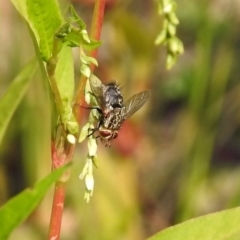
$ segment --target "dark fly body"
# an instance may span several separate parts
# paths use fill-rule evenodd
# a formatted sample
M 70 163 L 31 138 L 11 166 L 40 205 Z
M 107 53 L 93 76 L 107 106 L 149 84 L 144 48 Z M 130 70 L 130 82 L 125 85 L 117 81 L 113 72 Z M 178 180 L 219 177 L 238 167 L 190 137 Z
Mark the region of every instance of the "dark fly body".
M 103 114 L 106 115 L 114 109 L 116 108 L 120 108 L 124 107 L 123 102 L 123 98 L 119 87 L 116 83 L 112 82 L 106 85 L 103 84 L 99 85 L 99 83 L 95 81 L 91 80 L 93 81 L 90 80 L 90 86 L 93 94 L 96 99 L 98 106 L 102 111 Z
M 149 97 L 149 91 L 144 91 L 136 94 L 131 97 L 124 103 L 122 95 L 119 86 L 115 83 L 111 83 L 104 85 L 90 80 L 90 85 L 92 93 L 96 100 L 99 106 L 93 108 L 97 109 L 100 115 L 99 120 L 97 125 L 95 129 L 91 129 L 89 136 L 93 135 L 93 134 L 98 131 L 100 136 L 101 140 L 106 142 L 106 146 L 110 146 L 110 140 L 117 138 L 119 129 L 125 120 L 130 117 L 143 106 Z

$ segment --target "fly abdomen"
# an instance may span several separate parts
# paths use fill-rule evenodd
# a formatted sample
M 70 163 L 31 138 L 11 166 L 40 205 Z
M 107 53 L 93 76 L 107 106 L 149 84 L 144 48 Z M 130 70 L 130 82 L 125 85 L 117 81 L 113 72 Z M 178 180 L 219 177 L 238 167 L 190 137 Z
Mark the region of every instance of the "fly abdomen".
M 103 126 L 108 129 L 115 130 L 119 130 L 123 122 L 126 118 L 125 117 L 125 108 L 114 108 L 103 120 Z

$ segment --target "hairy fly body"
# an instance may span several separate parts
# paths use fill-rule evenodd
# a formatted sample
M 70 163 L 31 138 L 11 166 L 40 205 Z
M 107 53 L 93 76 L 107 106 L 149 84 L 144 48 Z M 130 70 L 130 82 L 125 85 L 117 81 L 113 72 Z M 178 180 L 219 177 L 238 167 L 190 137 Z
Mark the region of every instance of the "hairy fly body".
M 103 83 L 99 84 L 99 82 L 93 81 L 90 80 L 90 85 L 93 95 L 95 98 L 98 104 L 98 106 L 101 110 L 104 116 L 106 115 L 114 109 L 116 108 L 120 108 L 124 107 L 123 102 L 123 98 L 119 87 L 116 83 L 112 82 L 106 85 L 102 84 Z
M 149 91 L 144 91 L 136 94 L 131 97 L 124 103 L 122 95 L 119 86 L 115 83 L 110 83 L 105 85 L 90 81 L 90 84 L 93 96 L 94 96 L 99 106 L 93 108 L 97 109 L 100 115 L 99 120 L 97 125 L 95 129 L 91 129 L 90 128 L 91 132 L 89 136 L 93 135 L 97 131 L 99 132 L 99 136 L 102 141 L 106 142 L 106 146 L 110 146 L 110 140 L 117 138 L 119 129 L 125 120 L 131 116 L 143 106 L 149 97 Z

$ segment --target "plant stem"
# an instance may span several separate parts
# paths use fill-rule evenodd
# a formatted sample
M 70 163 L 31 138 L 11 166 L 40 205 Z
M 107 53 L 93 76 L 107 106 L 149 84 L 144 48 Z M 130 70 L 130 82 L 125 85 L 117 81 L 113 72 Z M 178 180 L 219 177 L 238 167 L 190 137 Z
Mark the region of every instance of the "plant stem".
M 94 10 L 91 29 L 90 35 L 91 37 L 92 38 L 96 40 L 100 40 L 101 33 L 102 29 L 104 15 L 105 9 L 105 0 L 96 0 Z M 98 50 L 99 49 L 95 49 L 89 54 L 93 57 L 96 58 Z M 94 69 L 95 65 L 93 63 L 91 66 L 91 70 L 94 71 Z
M 55 71 L 57 63 L 57 59 L 59 40 L 55 38 L 54 37 L 53 46 L 52 55 L 50 59 L 48 61 L 46 66 L 47 70 L 47 73 L 49 81 L 53 95 L 56 104 L 57 110 L 59 115 L 63 114 L 64 109 L 63 106 L 60 94 L 55 77 Z
M 96 0 L 95 3 L 93 15 L 91 28 L 90 37 L 96 40 L 100 40 L 101 33 L 102 29 L 104 16 L 105 8 L 105 4 L 106 0 Z M 86 77 L 82 75 L 79 83 L 78 90 L 75 103 L 82 106 L 84 105 L 84 91 L 87 78 Z M 76 107 L 74 110 L 75 116 L 78 122 L 81 123 L 82 115 L 82 108 Z M 90 56 L 96 58 L 98 51 L 98 49 L 94 49 L 96 50 L 92 50 L 89 54 Z M 90 67 L 92 72 L 94 71 L 95 65 L 91 63 Z
M 55 184 L 55 185 L 52 208 L 51 216 L 50 220 L 49 233 L 48 239 L 50 240 L 55 239 L 53 240 L 57 240 L 60 238 L 60 234 L 62 218 L 63 210 L 64 209 L 65 193 L 66 183 L 69 178 L 70 174 L 69 170 L 62 175 L 62 177 Z M 58 168 L 70 162 L 72 159 L 75 148 L 76 145 L 71 144 L 67 144 L 67 145 L 64 149 L 63 146 L 67 143 L 61 142 L 58 146 L 58 150 L 55 146 L 56 143 L 52 144 L 52 166 L 53 170 Z
M 57 181 L 55 185 L 53 201 L 51 216 L 49 232 L 49 240 L 51 239 L 58 240 L 60 237 L 61 224 L 63 211 L 64 206 L 65 194 L 65 183 L 63 183 L 59 181 Z
M 55 183 L 54 195 L 53 197 L 52 210 L 49 229 L 49 233 L 48 240 L 59 240 L 60 236 L 61 224 L 64 205 L 65 195 L 65 183 L 69 177 L 68 173 L 63 175 L 62 179 Z M 61 139 L 60 146 L 55 142 L 53 143 L 52 148 L 52 160 L 53 168 L 57 168 L 71 161 L 75 148 L 76 144 L 73 145 Z M 96 40 L 99 40 L 100 38 L 103 22 L 104 13 L 105 5 L 105 0 L 96 0 L 94 10 L 90 36 Z M 86 82 L 86 78 L 81 77 L 76 98 L 76 103 L 81 105 L 84 100 L 84 90 Z M 56 83 L 54 76 L 50 74 L 51 78 L 50 79 L 52 88 L 54 96 L 58 98 L 58 91 L 54 91 L 56 90 L 54 83 Z M 75 108 L 74 113 L 76 118 L 80 124 L 82 116 L 81 108 Z M 58 100 L 60 99 L 55 99 L 60 114 L 62 105 Z M 55 73 L 54 62 L 51 62 L 53 68 L 48 69 L 48 73 Z M 90 56 L 96 57 L 97 53 L 97 50 L 95 50 L 90 53 Z M 52 60 L 57 59 L 54 53 L 54 48 L 53 53 Z M 93 64 L 90 66 L 92 71 L 95 69 Z

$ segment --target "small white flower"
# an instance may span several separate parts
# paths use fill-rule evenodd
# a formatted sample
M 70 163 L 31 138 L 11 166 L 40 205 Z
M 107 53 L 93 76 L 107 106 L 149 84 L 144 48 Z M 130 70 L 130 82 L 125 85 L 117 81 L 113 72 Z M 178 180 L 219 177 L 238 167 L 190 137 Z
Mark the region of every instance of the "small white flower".
M 94 188 L 94 179 L 92 174 L 87 174 L 85 177 L 85 181 L 86 187 L 88 191 L 92 192 Z
M 75 144 L 76 143 L 76 139 L 74 135 L 70 134 L 68 134 L 67 137 L 68 142 L 71 144 Z
M 82 142 L 83 141 L 87 138 L 88 134 L 88 129 L 93 127 L 90 123 L 86 123 L 82 128 L 80 133 L 79 140 L 77 141 Z
M 97 151 L 97 146 L 98 148 L 97 141 L 95 138 L 91 137 L 90 137 L 88 142 L 89 156 L 94 157 L 96 155 Z

